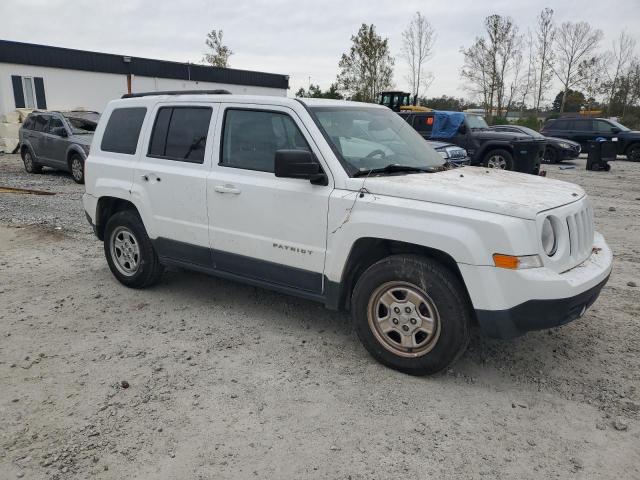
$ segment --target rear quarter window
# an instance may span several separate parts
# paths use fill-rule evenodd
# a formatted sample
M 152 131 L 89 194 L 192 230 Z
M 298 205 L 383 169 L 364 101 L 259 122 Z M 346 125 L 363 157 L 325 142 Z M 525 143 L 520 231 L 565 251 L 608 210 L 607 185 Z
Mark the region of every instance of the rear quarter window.
M 110 116 L 101 141 L 101 151 L 133 155 L 135 155 L 138 141 L 143 122 L 147 111 L 146 107 L 132 107 L 130 108 L 118 108 L 113 110 Z

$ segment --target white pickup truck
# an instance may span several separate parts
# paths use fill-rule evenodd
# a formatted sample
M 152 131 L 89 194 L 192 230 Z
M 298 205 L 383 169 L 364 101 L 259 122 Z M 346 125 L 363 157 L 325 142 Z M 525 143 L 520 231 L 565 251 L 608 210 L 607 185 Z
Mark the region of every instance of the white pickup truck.
M 468 345 L 470 328 L 477 323 L 486 335 L 508 339 L 530 330 L 554 327 L 580 317 L 599 295 L 611 272 L 612 254 L 602 236 L 594 231 L 592 207 L 583 190 L 576 185 L 530 175 L 475 167 L 453 168 L 403 120 L 386 107 L 341 101 L 169 92 L 133 95 L 110 102 L 100 120 L 85 167 L 86 191 L 83 208 L 99 239 L 103 240 L 107 262 L 115 277 L 127 287 L 142 288 L 157 282 L 165 265 L 179 266 L 323 302 L 329 309 L 350 309 L 359 339 L 375 358 L 394 369 L 417 375 L 435 373 L 453 362 Z

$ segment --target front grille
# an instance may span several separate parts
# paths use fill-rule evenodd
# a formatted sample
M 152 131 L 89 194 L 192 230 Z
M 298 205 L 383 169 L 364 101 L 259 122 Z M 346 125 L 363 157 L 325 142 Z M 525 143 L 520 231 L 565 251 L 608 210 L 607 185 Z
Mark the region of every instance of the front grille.
M 462 149 L 452 149 L 448 151 L 450 158 L 463 158 L 467 155 L 465 155 L 465 151 Z
M 569 234 L 570 245 L 569 246 L 570 256 L 573 262 L 580 263 L 590 256 L 593 245 L 594 233 L 593 212 L 591 206 L 587 205 L 586 207 L 573 214 L 568 215 L 566 218 Z

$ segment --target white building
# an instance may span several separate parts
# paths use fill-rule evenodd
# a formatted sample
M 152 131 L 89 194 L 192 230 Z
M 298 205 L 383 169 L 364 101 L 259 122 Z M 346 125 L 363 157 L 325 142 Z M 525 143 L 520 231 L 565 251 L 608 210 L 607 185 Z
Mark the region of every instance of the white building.
M 197 90 L 224 89 L 236 94 L 253 94 L 286 96 L 290 78 L 285 75 L 223 68 L 86 51 L 0 40 L 0 116 L 19 108 L 62 110 L 84 109 L 102 112 L 108 101 L 118 98 L 127 93 L 175 90 Z

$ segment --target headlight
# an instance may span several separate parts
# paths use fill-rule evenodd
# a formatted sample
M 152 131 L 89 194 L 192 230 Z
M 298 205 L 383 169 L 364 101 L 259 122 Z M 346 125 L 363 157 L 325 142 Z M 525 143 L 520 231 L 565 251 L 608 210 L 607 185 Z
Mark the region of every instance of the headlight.
M 439 150 L 438 152 L 444 159 L 448 159 L 449 157 L 448 152 L 447 154 L 446 150 Z
M 559 144 L 560 147 L 564 149 L 568 149 L 572 147 L 567 143 L 562 142 L 562 143 Z
M 542 228 L 541 239 L 542 244 L 544 252 L 550 257 L 556 253 L 557 247 L 556 233 L 553 224 L 548 216 L 543 222 Z

